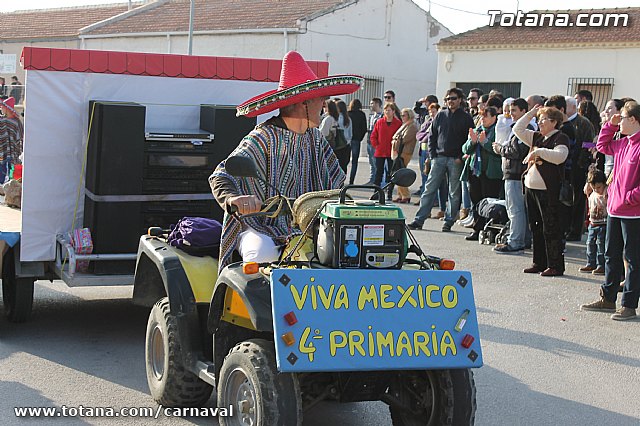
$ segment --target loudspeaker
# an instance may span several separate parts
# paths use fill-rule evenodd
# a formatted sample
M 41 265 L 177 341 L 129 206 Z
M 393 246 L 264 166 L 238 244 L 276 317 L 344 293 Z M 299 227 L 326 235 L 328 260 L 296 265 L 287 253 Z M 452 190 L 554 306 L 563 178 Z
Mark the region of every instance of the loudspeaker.
M 213 105 L 201 105 L 200 110 L 200 128 L 212 133 L 214 136 L 213 144 L 215 149 L 214 168 L 221 162 L 228 157 L 246 135 L 253 130 L 257 122 L 257 118 L 237 117 L 235 107 L 229 107 Z
M 97 195 L 131 195 L 142 194 L 142 185 L 144 158 L 145 126 L 145 116 L 146 108 L 142 105 L 134 103 L 111 104 L 98 101 L 89 101 L 89 136 L 87 152 L 86 179 L 86 189 Z
M 213 134 L 214 138 L 213 142 L 214 146 L 213 169 L 230 155 L 244 137 L 255 128 L 257 121 L 256 117 L 250 118 L 242 116 L 237 118 L 235 107 L 212 105 L 201 105 L 200 110 L 200 128 Z M 222 222 L 224 213 L 216 202 L 212 218 Z
M 93 254 L 124 254 L 137 252 L 140 236 L 146 234 L 148 227 L 157 226 L 167 230 L 185 216 L 215 217 L 215 209 L 219 207 L 213 198 L 206 200 L 161 201 L 127 201 L 123 202 L 103 201 L 95 201 L 85 195 L 84 212 L 84 227 L 91 228 L 93 244 Z M 96 274 L 127 274 L 132 273 L 135 267 L 135 261 L 97 261 L 91 263 L 91 271 Z

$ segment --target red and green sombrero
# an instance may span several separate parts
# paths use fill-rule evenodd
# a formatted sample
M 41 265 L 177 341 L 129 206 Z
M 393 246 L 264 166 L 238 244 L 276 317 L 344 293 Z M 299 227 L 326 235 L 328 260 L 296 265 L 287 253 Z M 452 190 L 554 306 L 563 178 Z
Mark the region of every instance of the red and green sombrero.
M 5 100 L 0 99 L 0 106 L 3 106 L 7 108 L 15 114 L 18 114 L 16 110 L 15 109 L 15 101 L 14 97 L 10 97 L 6 99 L 3 99 Z
M 354 93 L 364 84 L 364 78 L 354 75 L 335 75 L 322 78 L 318 78 L 298 52 L 290 51 L 284 56 L 278 88 L 249 99 L 237 107 L 237 116 L 254 117 L 258 115 L 270 112 L 282 107 L 302 102 L 308 99 Z

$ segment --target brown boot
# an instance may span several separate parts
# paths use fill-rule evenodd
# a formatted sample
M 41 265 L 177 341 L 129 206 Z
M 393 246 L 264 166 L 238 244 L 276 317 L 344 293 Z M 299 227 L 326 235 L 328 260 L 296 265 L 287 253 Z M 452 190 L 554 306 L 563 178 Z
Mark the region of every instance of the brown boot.
M 611 302 L 605 299 L 602 289 L 600 289 L 600 299 L 588 304 L 581 305 L 580 309 L 584 311 L 590 311 L 611 312 L 616 312 L 616 305 L 615 301 Z
M 459 220 L 463 220 L 468 217 L 469 213 L 469 209 L 465 208 L 462 208 L 459 213 Z
M 636 312 L 636 310 L 632 308 L 622 307 L 616 311 L 616 313 L 611 316 L 611 320 L 624 321 L 634 319 L 637 317 Z

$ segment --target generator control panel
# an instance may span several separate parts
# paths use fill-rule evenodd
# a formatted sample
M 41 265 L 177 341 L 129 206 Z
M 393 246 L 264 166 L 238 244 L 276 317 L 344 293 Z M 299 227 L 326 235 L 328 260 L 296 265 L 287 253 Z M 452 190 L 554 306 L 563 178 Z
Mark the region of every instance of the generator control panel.
M 404 224 L 404 218 L 400 209 L 392 205 L 378 206 L 368 205 L 328 203 L 321 214 L 317 240 L 317 253 L 321 263 L 336 268 L 385 269 L 401 268 L 406 251 L 406 238 Z

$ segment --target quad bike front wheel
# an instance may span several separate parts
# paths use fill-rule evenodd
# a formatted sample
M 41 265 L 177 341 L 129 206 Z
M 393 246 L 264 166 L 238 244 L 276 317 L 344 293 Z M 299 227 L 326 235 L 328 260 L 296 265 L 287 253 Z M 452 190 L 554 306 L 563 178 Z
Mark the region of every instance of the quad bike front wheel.
M 157 302 L 151 310 L 147 326 L 145 345 L 145 359 L 147 379 L 151 394 L 155 401 L 165 407 L 195 407 L 203 405 L 210 397 L 213 390 L 212 386 L 203 381 L 184 367 L 176 317 L 171 313 L 168 298 L 164 297 Z
M 233 417 L 219 417 L 220 426 L 289 426 L 302 425 L 302 410 L 301 395 L 298 381 L 294 374 L 278 373 L 276 366 L 274 346 L 272 342 L 260 339 L 252 339 L 240 343 L 230 350 L 220 370 L 217 391 L 217 399 L 218 407 L 223 408 L 233 407 Z
M 472 371 L 468 369 L 412 371 L 402 373 L 391 385 L 388 392 L 397 404 L 390 405 L 390 410 L 393 426 L 402 426 L 474 425 L 476 407 L 475 388 Z
M 4 257 L 2 272 L 2 286 L 3 300 L 5 313 L 9 321 L 16 323 L 21 323 L 27 321 L 31 315 L 33 303 L 34 283 L 36 279 L 29 277 L 16 277 L 14 250 L 9 250 Z

